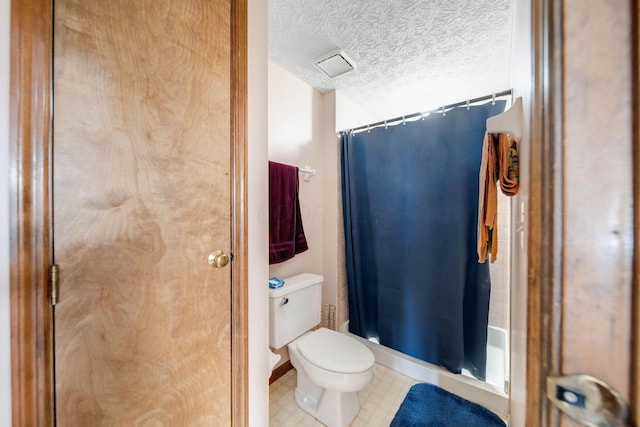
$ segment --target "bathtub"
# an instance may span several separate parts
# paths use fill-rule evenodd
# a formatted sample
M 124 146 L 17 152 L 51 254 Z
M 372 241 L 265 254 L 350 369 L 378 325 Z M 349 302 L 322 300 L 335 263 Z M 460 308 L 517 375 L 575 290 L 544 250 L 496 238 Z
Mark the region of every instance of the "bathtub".
M 505 329 L 489 326 L 487 340 L 487 359 L 486 382 L 492 385 L 498 390 L 509 393 L 509 350 L 508 335 Z
M 341 327 L 342 331 L 363 343 L 373 352 L 376 362 L 404 375 L 422 382 L 431 383 L 473 402 L 477 403 L 487 408 L 503 418 L 508 419 L 509 412 L 508 383 L 508 368 L 509 364 L 508 355 L 508 339 L 505 329 L 489 327 L 488 332 L 487 355 L 488 362 L 487 371 L 487 382 L 482 382 L 468 375 L 456 375 L 443 368 L 415 358 L 373 342 L 364 339 L 348 332 L 348 323 Z

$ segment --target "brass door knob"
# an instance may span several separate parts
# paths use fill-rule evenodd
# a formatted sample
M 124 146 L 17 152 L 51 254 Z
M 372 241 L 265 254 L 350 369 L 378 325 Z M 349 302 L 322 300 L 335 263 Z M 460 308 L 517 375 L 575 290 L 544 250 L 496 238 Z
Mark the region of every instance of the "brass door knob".
M 219 249 L 215 251 L 210 253 L 208 257 L 208 264 L 215 268 L 220 268 L 224 267 L 228 264 L 230 260 L 229 256 Z

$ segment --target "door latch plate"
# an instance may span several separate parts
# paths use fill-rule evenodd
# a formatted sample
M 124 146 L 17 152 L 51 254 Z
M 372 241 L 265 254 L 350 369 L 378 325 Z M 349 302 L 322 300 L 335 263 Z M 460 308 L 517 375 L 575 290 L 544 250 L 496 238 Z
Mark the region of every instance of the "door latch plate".
M 575 374 L 566 376 L 552 377 L 547 377 L 547 397 L 563 412 L 582 425 L 593 427 L 606 427 L 623 425 L 627 416 L 627 405 L 621 395 L 606 383 L 594 377 L 584 374 Z

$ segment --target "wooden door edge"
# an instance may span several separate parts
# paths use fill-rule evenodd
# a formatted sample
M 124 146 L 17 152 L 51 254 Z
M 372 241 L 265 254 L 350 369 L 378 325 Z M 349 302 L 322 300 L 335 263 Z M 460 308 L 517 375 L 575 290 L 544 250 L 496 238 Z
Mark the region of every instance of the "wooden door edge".
M 13 426 L 52 426 L 54 421 L 52 313 L 48 292 L 48 272 L 50 260 L 49 181 L 49 158 L 52 42 L 52 0 L 11 0 L 10 82 L 10 191 L 9 195 L 10 217 L 10 270 L 12 421 Z
M 558 371 L 561 358 L 559 341 L 561 324 L 559 309 L 562 297 L 562 267 L 561 262 L 562 220 L 560 216 L 562 200 L 562 84 L 563 75 L 562 62 L 562 3 L 551 0 L 532 1 L 533 71 L 533 85 L 531 123 L 530 180 L 528 262 L 527 367 L 527 398 L 526 427 L 557 425 L 556 412 L 549 409 L 550 403 L 546 397 L 546 375 Z
M 631 410 L 630 417 L 632 426 L 640 426 L 640 292 L 640 250 L 637 245 L 640 240 L 640 27 L 640 7 L 637 2 L 632 2 L 632 28 L 636 29 L 632 36 L 633 74 L 634 78 L 633 85 L 633 185 L 634 209 L 633 213 L 634 231 L 634 243 L 632 285 L 632 337 L 632 364 L 631 368 L 632 378 L 632 387 L 629 405 Z
M 560 333 L 561 323 L 562 289 L 560 256 L 562 219 L 559 215 L 562 190 L 562 83 L 563 75 L 562 52 L 562 2 L 542 1 L 532 1 L 534 56 L 534 84 L 531 125 L 531 179 L 529 239 L 527 362 L 527 404 L 526 425 L 531 427 L 558 425 L 559 421 L 557 411 L 550 409 L 546 394 L 546 375 L 559 372 L 561 358 Z M 634 205 L 633 209 L 634 243 L 640 240 L 640 27 L 640 5 L 631 1 L 634 32 L 632 36 L 633 74 L 633 183 Z M 632 376 L 629 405 L 630 411 L 630 426 L 640 426 L 640 251 L 635 244 L 633 256 L 632 301 L 632 355 L 630 368 Z
M 248 226 L 247 210 L 248 206 L 247 179 L 248 102 L 248 17 L 247 0 L 233 0 L 231 4 L 231 105 L 232 165 L 232 245 L 234 257 L 232 275 L 231 307 L 232 345 L 231 379 L 232 425 L 240 427 L 248 425 L 248 238 L 247 234 Z

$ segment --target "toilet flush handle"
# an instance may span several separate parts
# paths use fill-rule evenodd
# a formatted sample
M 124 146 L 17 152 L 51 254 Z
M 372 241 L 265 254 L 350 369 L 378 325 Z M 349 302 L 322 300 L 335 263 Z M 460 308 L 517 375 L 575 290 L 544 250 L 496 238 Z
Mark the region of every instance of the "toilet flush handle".
M 281 300 L 279 305 L 282 306 L 288 303 L 289 301 L 290 300 L 286 297 L 283 297 Z

